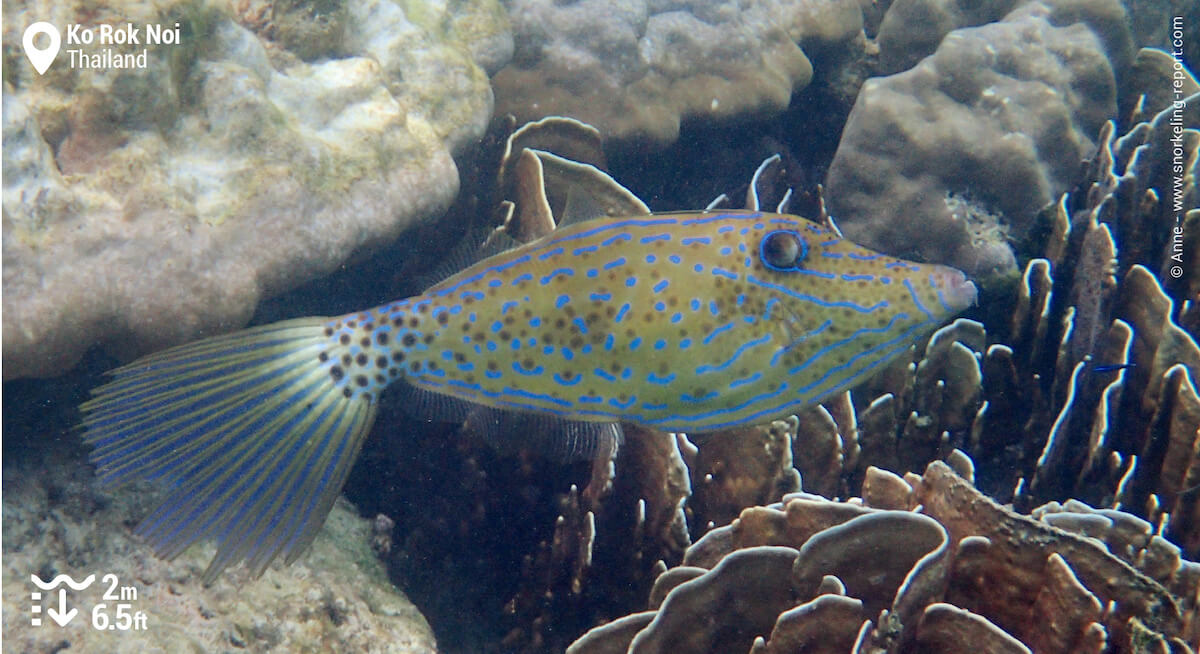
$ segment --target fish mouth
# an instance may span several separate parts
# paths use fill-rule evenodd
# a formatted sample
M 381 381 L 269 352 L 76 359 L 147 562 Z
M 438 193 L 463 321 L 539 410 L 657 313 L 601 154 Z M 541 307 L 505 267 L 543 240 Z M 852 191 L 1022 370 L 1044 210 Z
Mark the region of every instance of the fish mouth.
M 943 300 L 950 308 L 956 312 L 964 310 L 976 304 L 978 297 L 978 290 L 974 283 L 968 280 L 962 271 L 951 269 L 943 274 L 944 288 L 942 294 Z

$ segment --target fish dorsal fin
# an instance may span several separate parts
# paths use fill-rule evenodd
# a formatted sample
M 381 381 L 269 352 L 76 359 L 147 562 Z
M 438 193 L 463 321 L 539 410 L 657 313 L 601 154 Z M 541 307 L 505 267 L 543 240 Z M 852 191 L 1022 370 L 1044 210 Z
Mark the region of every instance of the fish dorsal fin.
M 520 245 L 518 241 L 507 234 L 503 227 L 489 228 L 485 227 L 473 228 L 433 269 L 425 279 L 426 292 L 438 289 L 447 280 L 462 270 L 480 261 L 512 249 Z

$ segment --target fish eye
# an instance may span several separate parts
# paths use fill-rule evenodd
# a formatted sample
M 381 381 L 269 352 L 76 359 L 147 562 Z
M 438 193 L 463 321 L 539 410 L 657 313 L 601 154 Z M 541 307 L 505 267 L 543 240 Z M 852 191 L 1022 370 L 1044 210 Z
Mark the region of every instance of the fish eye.
M 806 258 L 808 249 L 807 243 L 795 231 L 777 230 L 766 234 L 760 244 L 760 258 L 768 268 L 779 271 L 789 271 L 796 270 L 801 262 Z

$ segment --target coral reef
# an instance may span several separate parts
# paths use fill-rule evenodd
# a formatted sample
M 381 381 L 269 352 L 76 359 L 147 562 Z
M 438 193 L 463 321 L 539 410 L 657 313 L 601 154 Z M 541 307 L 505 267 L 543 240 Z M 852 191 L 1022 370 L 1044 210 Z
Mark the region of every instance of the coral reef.
M 1038 210 L 1072 185 L 1080 163 L 1094 147 L 1093 137 L 1116 108 L 1116 81 L 1129 63 L 1130 38 L 1121 21 L 1124 14 L 1118 2 L 1092 2 L 1077 11 L 1034 2 L 1020 5 L 999 22 L 951 31 L 946 36 L 906 26 L 896 27 L 895 34 L 928 36 L 937 49 L 909 70 L 865 82 L 849 117 L 826 181 L 831 211 L 848 237 L 869 246 L 949 264 L 975 275 L 1013 272 L 1017 263 L 1005 234 L 1019 239 L 1028 234 Z M 924 16 L 934 8 L 955 15 L 933 23 L 954 26 L 969 21 L 954 2 L 899 2 L 887 14 L 878 39 L 885 62 L 892 16 Z M 919 59 L 926 49 L 909 43 L 901 49 Z M 1007 3 L 983 4 L 980 11 L 995 10 Z M 920 232 L 909 229 L 914 222 L 925 226 Z
M 935 461 L 920 475 L 886 484 L 893 490 L 878 497 L 887 508 L 878 508 L 868 499 L 839 502 L 807 494 L 787 495 L 780 504 L 746 509 L 731 525 L 713 530 L 687 552 L 683 566 L 660 574 L 651 595 L 650 609 L 593 629 L 567 648 L 568 654 L 744 651 L 760 654 L 776 652 L 961 652 L 968 647 L 989 652 L 1108 652 L 1165 651 L 1191 652 L 1200 627 L 1200 564 L 1182 561 L 1176 548 L 1121 511 L 1096 512 L 1082 505 L 1048 507 L 1031 519 L 996 504 L 943 464 Z M 890 475 L 870 467 L 867 479 Z
M 240 570 L 206 587 L 198 582 L 214 548 L 198 546 L 170 562 L 154 558 L 127 530 L 161 495 L 148 485 L 110 492 L 99 489 L 80 452 L 62 446 L 56 439 L 44 438 L 32 450 L 23 451 L 19 465 L 6 456 L 4 471 L 4 611 L 3 638 L 10 651 L 160 652 L 248 650 L 262 652 L 357 651 L 421 653 L 437 651 L 431 629 L 416 608 L 392 586 L 371 548 L 371 525 L 344 502 L 339 502 L 310 550 L 292 566 L 271 568 L 256 582 Z M 68 591 L 69 606 L 80 613 L 62 628 L 43 617 L 40 626 L 32 626 L 30 573 L 47 580 L 64 573 L 79 581 L 92 574 L 97 578 L 88 590 Z M 146 613 L 145 630 L 109 631 L 93 629 L 91 618 L 94 609 L 115 617 L 116 603 L 100 596 L 110 588 L 109 573 L 137 592 L 127 608 Z
M 822 0 L 758 0 L 751 2 L 688 2 L 662 5 L 641 0 L 613 3 L 589 0 L 564 5 L 546 0 L 519 0 L 510 7 L 517 46 L 513 62 L 494 77 L 498 113 L 511 113 L 523 122 L 551 115 L 571 116 L 597 126 L 609 139 L 642 136 L 665 143 L 677 138 L 681 121 L 692 116 L 718 119 L 779 111 L 786 107 L 792 94 L 807 85 L 814 71 L 802 48 L 821 50 L 845 49 L 862 33 L 862 16 L 857 4 Z
M 618 619 L 580 640 L 571 651 L 727 651 L 726 638 L 765 638 L 754 652 L 790 651 L 828 620 L 845 628 L 833 642 L 859 643 L 859 652 L 902 642 L 903 651 L 954 651 L 965 639 L 991 643 L 995 651 L 1096 651 L 1106 641 L 1127 652 L 1133 640 L 1195 639 L 1195 564 L 1182 561 L 1200 554 L 1194 486 L 1200 478 L 1200 413 L 1193 372 L 1200 368 L 1200 348 L 1181 324 L 1194 319 L 1195 274 L 1170 276 L 1172 210 L 1161 200 L 1169 160 L 1163 156 L 1170 110 L 1154 113 L 1144 101 L 1149 118 L 1118 139 L 1112 122 L 1099 131 L 1100 147 L 1075 190 L 1037 212 L 1028 239 L 1044 257 L 1029 262 L 1022 282 L 998 291 L 981 322 L 961 318 L 935 333 L 913 353 L 856 390 L 776 425 L 692 438 L 626 426 L 627 444 L 620 456 L 595 467 L 588 487 L 570 493 L 550 540 L 513 606 L 533 631 L 514 630 L 510 644 L 533 641 L 545 646 L 564 604 L 577 606 L 614 576 L 642 581 L 647 572 L 659 580 L 647 593 L 650 610 Z M 731 573 L 717 563 L 737 544 L 737 528 L 721 527 L 748 505 L 767 504 L 800 486 L 810 493 L 845 498 L 861 491 L 862 505 L 903 512 L 921 504 L 950 531 L 941 556 L 958 546 L 967 577 L 892 606 L 896 589 L 914 563 L 937 550 L 935 538 L 897 571 L 892 589 L 872 596 L 850 592 L 861 557 L 832 572 L 813 573 L 812 587 L 826 592 L 792 590 L 794 602 L 777 601 L 764 613 L 714 612 L 713 606 L 739 605 L 742 589 L 721 588 L 723 576 L 762 575 L 746 587 L 754 598 L 788 597 L 777 568 L 790 568 L 796 557 L 771 551 L 730 560 Z M 951 514 L 933 515 L 934 498 L 904 474 L 941 460 L 967 483 L 981 483 L 989 494 L 1052 525 L 1099 539 L 1138 574 L 1104 557 L 1103 574 L 1059 550 L 1031 550 L 1021 540 L 1042 541 L 1041 530 L 1012 532 L 1012 525 L 1030 523 L 1011 509 L 1002 510 L 1009 527 L 958 530 Z M 572 208 L 608 206 L 579 198 L 618 197 L 595 189 L 618 186 L 592 165 L 584 179 L 546 171 L 574 169 L 571 162 L 539 150 L 533 138 L 527 156 L 548 165 L 541 168 L 512 166 L 522 197 L 506 209 L 510 234 L 537 223 L 547 230 Z M 1035 625 L 1028 608 L 981 606 L 982 588 L 967 588 L 975 556 L 1021 561 L 1027 570 L 1046 570 L 1046 588 L 1030 581 L 1013 593 L 1047 602 L 1070 602 L 1079 615 L 1051 625 Z M 792 197 L 781 186 L 778 156 L 760 166 L 746 193 L 747 206 L 787 204 Z M 1112 588 L 1098 580 L 1123 575 L 1152 598 L 1134 602 L 1144 613 L 1111 614 Z M 829 504 L 838 524 L 863 513 L 860 503 L 835 503 L 814 495 L 806 501 Z M 838 553 L 871 546 L 870 536 L 860 535 L 830 547 Z M 756 544 L 797 548 L 832 521 L 786 543 L 768 538 Z M 1183 159 L 1195 166 L 1197 139 L 1185 129 Z M 1185 208 L 1197 204 L 1191 181 L 1181 190 Z M 1009 533 L 1003 553 L 983 543 Z M 698 584 L 671 604 L 667 597 L 693 580 Z M 595 577 L 596 556 L 604 558 L 604 582 Z M 885 607 L 892 617 L 863 630 Z M 619 539 L 625 557 L 604 554 Z M 1140 573 L 1160 584 L 1146 592 Z M 814 512 L 802 502 L 788 516 Z M 1190 101 L 1181 107 L 1186 117 L 1196 109 Z M 961 483 L 946 494 L 961 499 Z M 685 628 L 700 621 L 712 629 Z M 713 206 L 734 203 L 724 195 Z
M 91 345 L 108 342 L 127 356 L 246 323 L 260 299 L 331 271 L 353 254 L 393 240 L 406 226 L 436 217 L 449 206 L 459 186 L 452 153 L 482 135 L 493 101 L 484 65 L 495 70 L 512 50 L 507 20 L 497 3 L 483 0 L 447 7 L 380 0 L 364 3 L 280 2 L 238 3 L 233 14 L 219 3 L 173 1 L 154 5 L 123 3 L 95 8 L 90 18 L 69 8 L 14 6 L 5 12 L 4 41 L 19 44 L 24 26 L 36 19 L 60 24 L 179 23 L 182 42 L 148 47 L 146 68 L 86 69 L 70 67 L 66 50 L 44 76 L 37 76 L 17 50 L 6 50 L 4 104 L 4 373 L 6 378 L 62 373 Z

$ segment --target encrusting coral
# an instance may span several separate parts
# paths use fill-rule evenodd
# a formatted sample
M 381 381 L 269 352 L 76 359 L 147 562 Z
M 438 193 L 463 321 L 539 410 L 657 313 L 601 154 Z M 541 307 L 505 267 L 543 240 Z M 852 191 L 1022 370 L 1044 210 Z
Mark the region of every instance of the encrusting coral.
M 756 0 L 752 2 L 693 2 L 665 6 L 642 0 L 614 4 L 595 0 L 565 4 L 542 0 L 522 0 L 512 3 L 511 12 L 517 46 L 512 63 L 495 76 L 498 114 L 513 114 L 521 122 L 554 115 L 569 116 L 595 125 L 610 138 L 645 137 L 664 144 L 676 140 L 681 122 L 692 117 L 721 119 L 779 112 L 786 107 L 792 94 L 808 85 L 814 70 L 802 47 L 825 51 L 846 49 L 862 34 L 863 20 L 858 4 L 825 0 Z
M 863 85 L 845 127 L 826 182 L 831 211 L 848 237 L 866 245 L 947 263 L 975 275 L 1013 274 L 1018 263 L 1006 237 L 1026 238 L 1039 209 L 1069 188 L 1103 121 L 1116 112 L 1117 80 L 1129 63 L 1130 36 L 1121 20 L 1125 10 L 1114 0 L 1083 4 L 1022 3 L 997 22 L 956 30 L 935 40 L 936 50 L 904 72 L 870 79 Z M 879 35 L 881 49 L 888 41 L 890 18 L 917 2 L 903 2 L 890 10 Z M 930 30 L 914 28 L 902 34 L 924 33 Z

